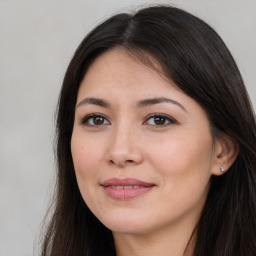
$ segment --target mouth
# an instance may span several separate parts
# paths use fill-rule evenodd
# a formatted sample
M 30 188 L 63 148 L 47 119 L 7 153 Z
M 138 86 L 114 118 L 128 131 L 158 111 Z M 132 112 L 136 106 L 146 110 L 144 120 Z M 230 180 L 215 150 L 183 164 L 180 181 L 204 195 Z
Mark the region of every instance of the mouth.
M 142 181 L 137 179 L 129 178 L 122 179 L 116 178 L 112 178 L 105 181 L 101 184 L 107 196 L 111 197 L 112 199 L 121 200 L 126 200 L 134 198 L 142 195 L 148 192 L 156 186 L 155 184 Z

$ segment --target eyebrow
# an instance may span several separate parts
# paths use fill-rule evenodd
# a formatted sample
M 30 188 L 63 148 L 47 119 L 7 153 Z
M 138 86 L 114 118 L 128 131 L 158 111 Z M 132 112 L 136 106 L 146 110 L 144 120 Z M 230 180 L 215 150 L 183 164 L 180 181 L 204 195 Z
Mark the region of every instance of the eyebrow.
M 180 107 L 183 111 L 187 112 L 186 108 L 183 105 L 176 101 L 175 100 L 163 97 L 159 97 L 157 98 L 153 98 L 142 100 L 137 103 L 137 107 L 146 107 L 146 106 L 158 104 L 163 103 L 171 103 L 176 105 Z
M 85 98 L 81 101 L 78 103 L 77 107 L 80 107 L 81 105 L 90 104 L 97 105 L 105 108 L 109 108 L 110 107 L 110 103 L 109 103 L 106 101 L 98 98 L 94 98 L 90 97 L 91 98 Z
M 162 103 L 171 103 L 176 105 L 180 107 L 183 111 L 187 112 L 186 108 L 183 105 L 176 101 L 175 100 L 163 97 L 156 97 L 158 98 L 153 98 L 145 99 L 140 101 L 135 105 L 139 108 Z M 77 106 L 78 107 L 79 107 L 86 104 L 91 104 L 100 106 L 106 108 L 110 108 L 111 104 L 108 102 L 102 99 L 90 97 L 89 98 L 85 98 L 78 103 Z

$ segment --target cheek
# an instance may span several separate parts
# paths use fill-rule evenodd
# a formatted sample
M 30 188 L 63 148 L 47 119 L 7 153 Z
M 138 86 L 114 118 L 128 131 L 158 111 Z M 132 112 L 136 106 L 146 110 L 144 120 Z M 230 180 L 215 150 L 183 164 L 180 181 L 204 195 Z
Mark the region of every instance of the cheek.
M 164 140 L 159 141 L 159 143 L 155 143 L 155 146 L 153 150 L 147 152 L 150 156 L 151 162 L 157 169 L 162 174 L 166 176 L 173 175 L 186 175 L 184 174 L 199 175 L 205 174 L 208 176 L 211 168 L 212 156 L 212 142 L 211 135 L 207 133 L 200 132 L 192 135 L 184 133 L 180 134 L 174 134 L 174 136 L 170 136 Z
M 75 170 L 78 182 L 79 184 L 81 179 L 85 181 L 89 179 L 88 178 L 96 174 L 95 173 L 96 166 L 99 161 L 100 154 L 99 150 L 100 148 L 95 141 L 89 140 L 75 134 L 72 136 L 71 143 L 71 151 Z
M 172 206 L 166 210 L 174 213 L 173 214 L 178 216 L 181 213 L 185 213 L 193 209 L 198 209 L 200 210 L 204 203 L 207 195 L 211 173 L 212 149 L 211 138 L 207 136 L 179 136 L 177 135 L 168 140 L 163 141 L 154 148 L 154 154 L 150 155 L 151 166 L 153 166 L 155 171 L 158 175 L 161 184 L 165 184 L 162 187 L 162 191 L 163 195 L 169 195 L 162 198 L 164 205 L 169 205 Z M 173 211 L 173 205 L 175 205 L 175 211 Z
M 98 186 L 97 181 L 98 183 L 98 176 L 100 169 L 99 164 L 101 159 L 100 158 L 101 154 L 100 149 L 102 148 L 96 140 L 91 140 L 75 133 L 74 133 L 71 140 L 71 149 L 74 166 L 76 178 L 80 192 L 85 202 L 89 208 L 93 210 L 97 208 L 97 194 L 95 190 Z

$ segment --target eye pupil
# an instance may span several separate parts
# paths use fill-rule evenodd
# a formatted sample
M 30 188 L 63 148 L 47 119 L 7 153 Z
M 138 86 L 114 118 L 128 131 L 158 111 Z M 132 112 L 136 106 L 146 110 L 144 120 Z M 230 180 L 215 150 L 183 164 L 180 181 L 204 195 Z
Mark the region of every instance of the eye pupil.
M 165 118 L 163 117 L 155 117 L 154 120 L 155 124 L 158 125 L 164 125 L 165 123 Z
M 102 125 L 104 122 L 104 118 L 99 116 L 97 116 L 93 118 L 93 121 L 95 125 Z

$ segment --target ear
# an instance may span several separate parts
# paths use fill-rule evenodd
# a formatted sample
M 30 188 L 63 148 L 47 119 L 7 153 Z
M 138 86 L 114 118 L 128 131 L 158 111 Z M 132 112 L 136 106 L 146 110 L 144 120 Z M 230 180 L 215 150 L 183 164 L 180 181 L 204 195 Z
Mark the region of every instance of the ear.
M 239 147 L 237 143 L 232 139 L 226 135 L 222 135 L 221 138 L 216 139 L 215 144 L 215 149 L 213 162 L 211 174 L 217 176 L 221 175 L 229 169 L 236 159 L 238 155 L 239 151 Z M 223 169 L 223 171 L 221 171 L 221 166 Z

